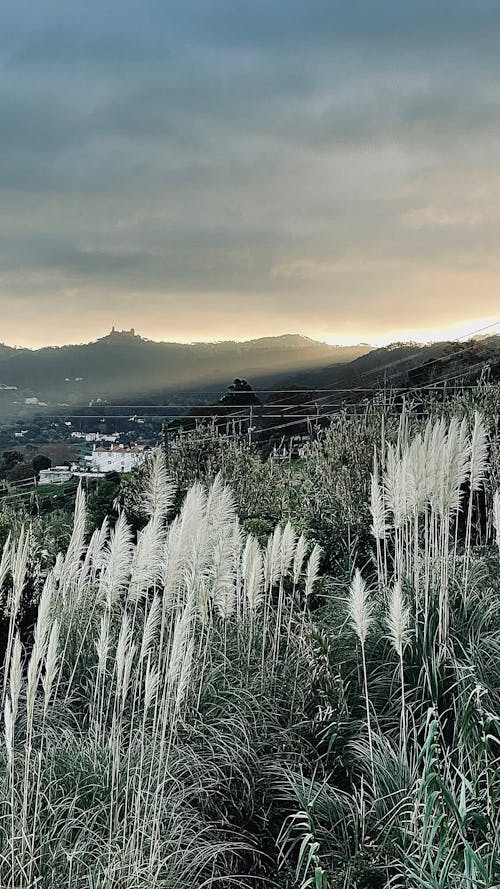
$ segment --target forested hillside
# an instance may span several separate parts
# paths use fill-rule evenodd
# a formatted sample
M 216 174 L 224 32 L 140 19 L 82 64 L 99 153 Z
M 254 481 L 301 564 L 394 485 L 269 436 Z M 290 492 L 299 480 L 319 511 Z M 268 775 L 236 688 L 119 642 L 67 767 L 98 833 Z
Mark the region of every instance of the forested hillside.
M 267 338 L 240 343 L 232 342 L 185 344 L 150 341 L 132 332 L 113 332 L 93 343 L 35 350 L 8 350 L 0 362 L 0 386 L 16 386 L 17 392 L 5 391 L 1 394 L 0 407 L 4 414 L 35 409 L 33 405 L 26 406 L 25 400 L 31 398 L 54 408 L 86 404 L 91 400 L 110 401 L 120 399 L 125 402 L 146 397 L 161 400 L 182 390 L 185 397 L 194 397 L 204 390 L 210 392 L 225 386 L 235 376 L 255 377 L 262 385 L 277 385 L 289 374 L 331 363 L 350 361 L 368 350 L 370 346 L 335 347 L 296 335 Z

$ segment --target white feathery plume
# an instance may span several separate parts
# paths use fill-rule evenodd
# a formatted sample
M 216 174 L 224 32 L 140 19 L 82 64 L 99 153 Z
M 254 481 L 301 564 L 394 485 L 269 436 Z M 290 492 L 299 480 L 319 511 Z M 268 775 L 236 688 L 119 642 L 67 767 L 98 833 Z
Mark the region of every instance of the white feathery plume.
M 144 683 L 144 716 L 145 716 L 157 694 L 159 687 L 160 674 L 158 669 L 151 665 L 151 659 L 149 654 L 148 659 Z
M 488 465 L 488 433 L 481 415 L 476 411 L 474 415 L 474 424 L 471 437 L 470 452 L 470 489 L 471 493 L 478 491 L 486 477 Z
M 215 607 L 222 618 L 227 620 L 234 612 L 236 603 L 235 599 L 234 566 L 232 556 L 232 539 L 222 535 L 215 545 L 213 556 L 213 561 L 210 572 L 212 579 L 212 596 Z
M 98 639 L 96 643 L 96 650 L 98 658 L 98 665 L 97 667 L 99 675 L 105 672 L 108 654 L 109 638 L 110 625 L 109 618 L 109 612 L 105 612 L 101 617 L 100 624 L 100 631 Z
M 155 594 L 148 612 L 144 625 L 141 643 L 139 658 L 141 662 L 148 654 L 154 642 L 156 636 L 159 631 L 162 614 L 162 604 L 159 596 Z
M 9 627 L 7 643 L 4 659 L 4 670 L 2 696 L 4 702 L 8 678 L 8 666 L 10 662 L 15 621 L 19 610 L 26 577 L 31 537 L 23 525 L 15 550 L 7 546 L 6 557 L 10 550 L 11 562 L 10 566 L 12 577 L 12 589 L 9 599 L 7 610 L 9 614 Z M 45 582 L 42 600 L 47 587 L 53 582 L 50 573 Z M 38 621 L 35 630 L 35 646 L 36 648 L 37 630 L 41 632 Z M 40 615 L 40 607 L 44 607 L 41 602 L 39 609 Z
M 266 589 L 268 589 L 272 571 L 272 557 L 273 535 L 270 535 L 267 540 L 263 563 L 264 579 L 264 585 Z
M 293 560 L 297 535 L 290 521 L 288 521 L 283 530 L 281 541 L 280 556 L 280 573 L 283 578 L 286 575 L 291 565 Z
M 248 606 L 251 611 L 255 611 L 262 602 L 263 566 L 263 558 L 261 548 L 258 542 L 252 535 L 248 535 L 244 550 L 242 556 L 242 571 L 245 595 Z
M 106 547 L 105 560 L 105 566 L 100 577 L 99 591 L 109 608 L 114 604 L 127 584 L 129 576 L 133 552 L 132 537 L 131 530 L 127 522 L 125 514 L 121 512 L 112 531 Z
M 187 597 L 193 596 L 197 607 L 197 613 L 202 624 L 206 625 L 209 619 L 211 598 L 208 581 L 205 575 L 200 575 L 196 581 L 196 575 L 189 573 L 186 582 Z
M 0 593 L 6 577 L 11 568 L 12 546 L 12 538 L 10 530 L 4 544 L 0 561 Z
M 351 584 L 349 592 L 348 608 L 350 619 L 350 624 L 362 645 L 364 646 L 370 626 L 373 620 L 373 605 L 368 596 L 368 591 L 359 569 L 357 569 Z
M 131 570 L 127 600 L 136 600 L 142 597 L 150 587 L 154 586 L 161 578 L 163 567 L 163 560 L 165 537 L 163 524 L 155 514 L 138 535 L 137 543 L 134 549 Z
M 278 579 L 280 574 L 281 560 L 281 551 L 283 531 L 280 525 L 277 525 L 274 531 L 271 540 L 271 568 L 270 581 L 272 587 Z
M 194 643 L 194 639 L 190 638 L 185 648 L 178 681 L 175 702 L 175 711 L 178 711 L 182 704 L 186 696 L 188 689 L 191 676 L 191 668 L 193 659 Z
M 200 528 L 205 520 L 206 512 L 206 494 L 204 488 L 199 482 L 195 482 L 188 490 L 187 492 L 179 514 L 181 530 L 181 534 L 184 542 L 184 546 L 188 546 L 198 534 Z
M 385 501 L 393 517 L 394 528 L 400 528 L 406 515 L 406 464 L 402 462 L 405 458 L 398 458 L 396 450 L 390 443 L 387 448 L 386 463 L 383 485 L 385 497 Z
M 191 634 L 192 612 L 192 605 L 190 600 L 186 605 L 181 615 L 177 617 L 173 632 L 166 678 L 170 686 L 174 686 L 179 679 L 182 669 L 185 651 Z
M 371 475 L 370 500 L 370 511 L 372 519 L 371 532 L 375 539 L 380 540 L 384 540 L 386 536 L 386 516 L 385 507 L 382 489 L 380 484 L 377 455 L 374 452 L 373 471 Z
M 132 645 L 132 632 L 130 620 L 126 611 L 123 615 L 116 647 L 116 697 L 121 697 L 122 703 L 127 692 L 128 683 L 127 679 L 130 674 L 130 665 L 129 658 L 130 652 L 135 650 L 135 646 Z
M 211 543 L 206 533 L 206 527 L 202 526 L 197 536 L 192 542 L 190 550 L 186 553 L 183 581 L 187 597 L 194 597 L 198 606 L 200 617 L 204 623 L 208 618 L 210 593 L 208 578 L 212 554 Z
M 238 518 L 233 522 L 231 534 L 233 558 L 235 566 L 239 565 L 244 547 L 246 543 L 247 536 L 242 528 Z
M 349 589 L 348 609 L 350 624 L 360 643 L 363 674 L 369 750 L 373 785 L 375 788 L 375 775 L 370 711 L 365 650 L 365 643 L 372 621 L 373 604 L 368 595 L 368 591 L 359 569 L 357 569 Z
M 305 593 L 306 598 L 309 598 L 313 590 L 314 585 L 319 575 L 319 569 L 322 550 L 318 544 L 315 544 L 309 557 L 306 568 Z
M 176 517 L 169 527 L 164 550 L 162 579 L 163 591 L 163 605 L 165 609 L 177 600 L 181 580 L 182 554 L 182 529 L 179 517 Z
M 110 531 L 109 520 L 107 516 L 104 519 L 100 529 L 96 533 L 96 539 L 92 557 L 92 570 L 91 577 L 94 582 L 104 567 L 106 561 L 107 551 L 107 547 Z
M 60 581 L 61 586 L 69 587 L 75 581 L 81 566 L 81 562 L 85 544 L 86 513 L 87 515 L 85 493 L 80 481 L 77 491 L 75 502 L 72 534 L 68 545 L 61 570 Z
M 34 631 L 34 640 L 27 671 L 27 683 L 26 704 L 29 723 L 33 716 L 33 711 L 36 693 L 40 677 L 41 666 L 46 650 L 50 626 L 50 614 L 54 584 L 52 573 L 47 576 L 42 592 L 38 608 L 38 613 Z
M 40 666 L 43 654 L 39 644 L 36 640 L 32 647 L 31 654 L 28 664 L 27 673 L 26 698 L 26 708 L 28 716 L 28 723 L 32 718 L 36 693 L 40 676 Z
M 488 434 L 481 415 L 475 410 L 473 428 L 470 440 L 469 477 L 469 495 L 466 526 L 465 559 L 463 569 L 463 591 L 464 601 L 467 601 L 468 580 L 471 550 L 473 503 L 475 493 L 479 491 L 487 475 L 488 461 Z
M 12 656 L 10 666 L 9 688 L 12 708 L 13 721 L 15 723 L 17 715 L 19 698 L 22 686 L 22 648 L 19 633 L 17 631 L 12 649 Z
M 238 619 L 241 615 L 242 605 L 242 591 L 243 587 L 242 574 L 242 555 L 247 536 L 241 527 L 238 517 L 233 523 L 231 532 L 232 550 L 232 557 L 234 578 L 235 590 L 235 605 Z
M 224 484 L 220 471 L 216 476 L 208 491 L 205 508 L 208 526 L 211 534 L 217 537 L 221 530 L 233 524 L 236 518 L 236 510 L 233 496 L 229 487 Z
M 45 658 L 45 672 L 42 678 L 42 684 L 44 692 L 44 713 L 46 714 L 50 700 L 54 681 L 56 674 L 58 659 L 59 625 L 56 619 L 52 626 Z
M 136 644 L 131 643 L 125 657 L 121 681 L 121 707 L 123 711 L 125 705 L 126 699 L 130 686 L 130 681 L 132 673 L 132 668 L 136 650 Z
M 24 586 L 26 575 L 29 554 L 30 540 L 30 535 L 23 526 L 21 529 L 16 548 L 11 550 L 12 595 L 11 602 L 10 614 L 15 616 L 18 610 Z
M 386 617 L 386 624 L 388 633 L 388 637 L 394 649 L 400 657 L 409 638 L 409 626 L 410 612 L 404 600 L 401 583 L 397 580 L 392 589 L 388 605 L 388 611 Z
M 98 530 L 95 530 L 91 536 L 85 555 L 78 574 L 76 586 L 77 601 L 81 597 L 83 592 L 88 589 L 88 587 L 91 582 L 91 574 L 99 532 Z
M 195 586 L 197 577 L 203 573 L 207 566 L 210 556 L 211 541 L 207 533 L 206 502 L 206 495 L 204 489 L 199 483 L 195 483 L 187 492 L 179 517 L 177 552 L 179 560 L 176 570 L 181 583 L 188 589 Z
M 164 453 L 161 447 L 156 447 L 148 459 L 146 466 L 146 475 L 142 495 L 142 512 L 150 518 L 154 517 L 160 521 L 165 520 L 172 507 L 176 489 L 175 485 L 169 477 Z
M 428 493 L 426 456 L 425 447 L 423 442 L 421 432 L 412 441 L 407 453 L 407 488 L 408 506 L 410 511 L 414 511 L 418 514 L 424 510 L 427 501 Z
M 52 573 L 49 573 L 45 581 L 39 603 L 38 610 L 37 619 L 34 632 L 34 639 L 39 648 L 41 654 L 45 651 L 50 629 L 50 614 L 54 589 L 54 581 Z
M 446 424 L 443 417 L 433 423 L 430 419 L 427 423 L 424 431 L 423 448 L 425 459 L 427 486 L 427 499 L 433 508 L 437 508 L 442 484 L 442 471 L 443 463 L 446 459 L 447 439 Z
M 265 580 L 267 588 L 272 588 L 275 584 L 280 576 L 281 554 L 282 529 L 278 524 L 273 533 L 268 540 L 268 545 L 266 550 L 265 563 Z
M 241 565 L 242 575 L 246 584 L 246 579 L 250 572 L 251 561 L 253 557 L 252 548 L 260 548 L 257 539 L 250 534 L 249 533 L 246 538 L 245 545 L 241 557 Z
M 450 421 L 446 441 L 446 446 L 441 463 L 441 473 L 438 506 L 440 514 L 444 516 L 447 512 L 457 512 L 460 508 L 462 492 L 461 487 L 468 477 L 470 462 L 470 448 L 465 417 L 461 424 L 454 416 Z
M 296 544 L 293 562 L 293 576 L 294 584 L 297 585 L 299 581 L 305 558 L 306 558 L 308 545 L 306 536 L 301 532 Z

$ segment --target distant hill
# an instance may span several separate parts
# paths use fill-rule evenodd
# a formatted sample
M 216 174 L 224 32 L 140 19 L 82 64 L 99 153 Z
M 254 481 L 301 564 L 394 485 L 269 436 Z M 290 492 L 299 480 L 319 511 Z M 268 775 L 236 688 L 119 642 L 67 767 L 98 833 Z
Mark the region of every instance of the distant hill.
M 474 385 L 481 379 L 500 381 L 500 336 L 496 335 L 464 342 L 446 341 L 424 345 L 413 343 L 397 343 L 384 347 L 373 349 L 350 362 L 339 365 L 329 364 L 293 375 L 286 381 L 291 391 L 271 397 L 275 405 L 280 402 L 296 405 L 312 405 L 311 414 L 317 404 L 320 415 L 334 412 L 343 404 L 358 404 L 370 400 L 385 387 L 413 397 L 418 396 L 423 387 L 446 387 L 448 392 L 455 386 Z M 293 407 L 284 411 L 285 419 L 287 414 L 293 415 Z
M 486 369 L 492 379 L 500 379 L 500 336 L 472 340 L 466 343 L 442 342 L 425 345 L 413 343 L 396 343 L 386 347 L 374 348 L 366 344 L 345 347 L 325 344 L 297 334 L 268 337 L 242 342 L 231 341 L 185 344 L 147 340 L 133 331 L 114 331 L 92 343 L 30 350 L 13 348 L 0 343 L 0 417 L 28 418 L 35 413 L 69 414 L 81 408 L 84 412 L 123 413 L 124 406 L 178 404 L 180 416 L 192 405 L 216 404 L 229 383 L 236 377 L 249 380 L 255 388 L 299 390 L 285 395 L 263 393 L 261 400 L 294 404 L 309 402 L 308 392 L 315 390 L 337 390 L 323 393 L 315 391 L 314 400 L 333 407 L 342 402 L 358 402 L 370 397 L 370 392 L 384 385 L 412 389 L 455 377 L 474 383 Z
M 429 385 L 446 380 L 452 381 L 456 377 L 460 380 L 475 382 L 487 369 L 492 380 L 500 377 L 500 336 L 495 335 L 480 340 L 474 339 L 466 342 L 446 341 L 424 345 L 413 343 L 397 343 L 372 350 L 341 366 L 329 365 L 300 374 L 294 381 L 305 387 L 347 387 L 351 389 L 378 388 L 383 386 L 406 387 Z
M 36 408 L 37 404 L 63 411 L 65 406 L 88 405 L 91 401 L 112 402 L 135 402 L 139 399 L 168 400 L 181 391 L 193 402 L 202 394 L 222 389 L 235 377 L 245 377 L 262 386 L 274 387 L 289 375 L 351 361 L 370 350 L 368 345 L 342 347 L 323 343 L 295 334 L 264 338 L 241 342 L 193 343 L 157 342 L 145 339 L 133 331 L 113 331 L 109 334 L 88 344 L 18 350 L 6 346 L 0 347 L 0 410 L 3 415 L 25 413 Z M 17 387 L 15 393 L 2 387 Z

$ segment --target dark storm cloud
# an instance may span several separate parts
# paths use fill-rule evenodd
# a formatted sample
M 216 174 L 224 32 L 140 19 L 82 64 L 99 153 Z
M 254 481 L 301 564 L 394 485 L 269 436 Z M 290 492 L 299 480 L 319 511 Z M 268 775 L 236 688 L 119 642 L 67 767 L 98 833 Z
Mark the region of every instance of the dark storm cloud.
M 105 292 L 110 309 L 147 332 L 188 331 L 190 311 L 209 319 L 225 317 L 235 336 L 241 324 L 263 333 L 266 313 L 270 328 L 334 332 L 352 327 L 352 310 L 362 317 L 367 334 L 392 318 L 395 327 L 417 326 L 427 300 L 440 324 L 435 292 L 458 319 L 467 317 L 468 291 L 475 272 L 482 274 L 473 312 L 486 315 L 494 310 L 493 288 L 484 270 L 497 274 L 495 248 L 500 232 L 498 153 L 500 147 L 499 6 L 497 2 L 295 2 L 213 0 L 209 3 L 114 2 L 75 4 L 42 0 L 37 4 L 22 2 L 5 10 L 0 37 L 1 81 L 0 196 L 2 200 L 0 290 L 12 329 L 26 330 L 26 304 L 44 305 L 47 320 L 64 299 L 78 312 L 84 306 L 95 331 Z M 164 306 L 170 309 L 162 331 L 158 331 Z

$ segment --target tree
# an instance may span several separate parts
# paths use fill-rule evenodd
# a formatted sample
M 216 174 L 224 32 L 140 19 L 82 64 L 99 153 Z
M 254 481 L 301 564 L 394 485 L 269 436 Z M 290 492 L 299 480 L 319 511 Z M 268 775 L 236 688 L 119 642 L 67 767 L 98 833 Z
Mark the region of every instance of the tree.
M 50 469 L 52 465 L 52 460 L 45 455 L 41 454 L 34 457 L 32 464 L 34 474 L 38 476 L 41 470 Z
M 234 406 L 249 405 L 261 405 L 261 401 L 254 392 L 251 386 L 246 380 L 242 379 L 236 378 L 232 384 L 228 386 L 229 394 L 222 396 L 219 401 L 219 404 Z
M 2 458 L 2 468 L 6 470 L 12 469 L 15 465 L 23 461 L 23 456 L 21 452 L 8 450 L 3 453 Z

